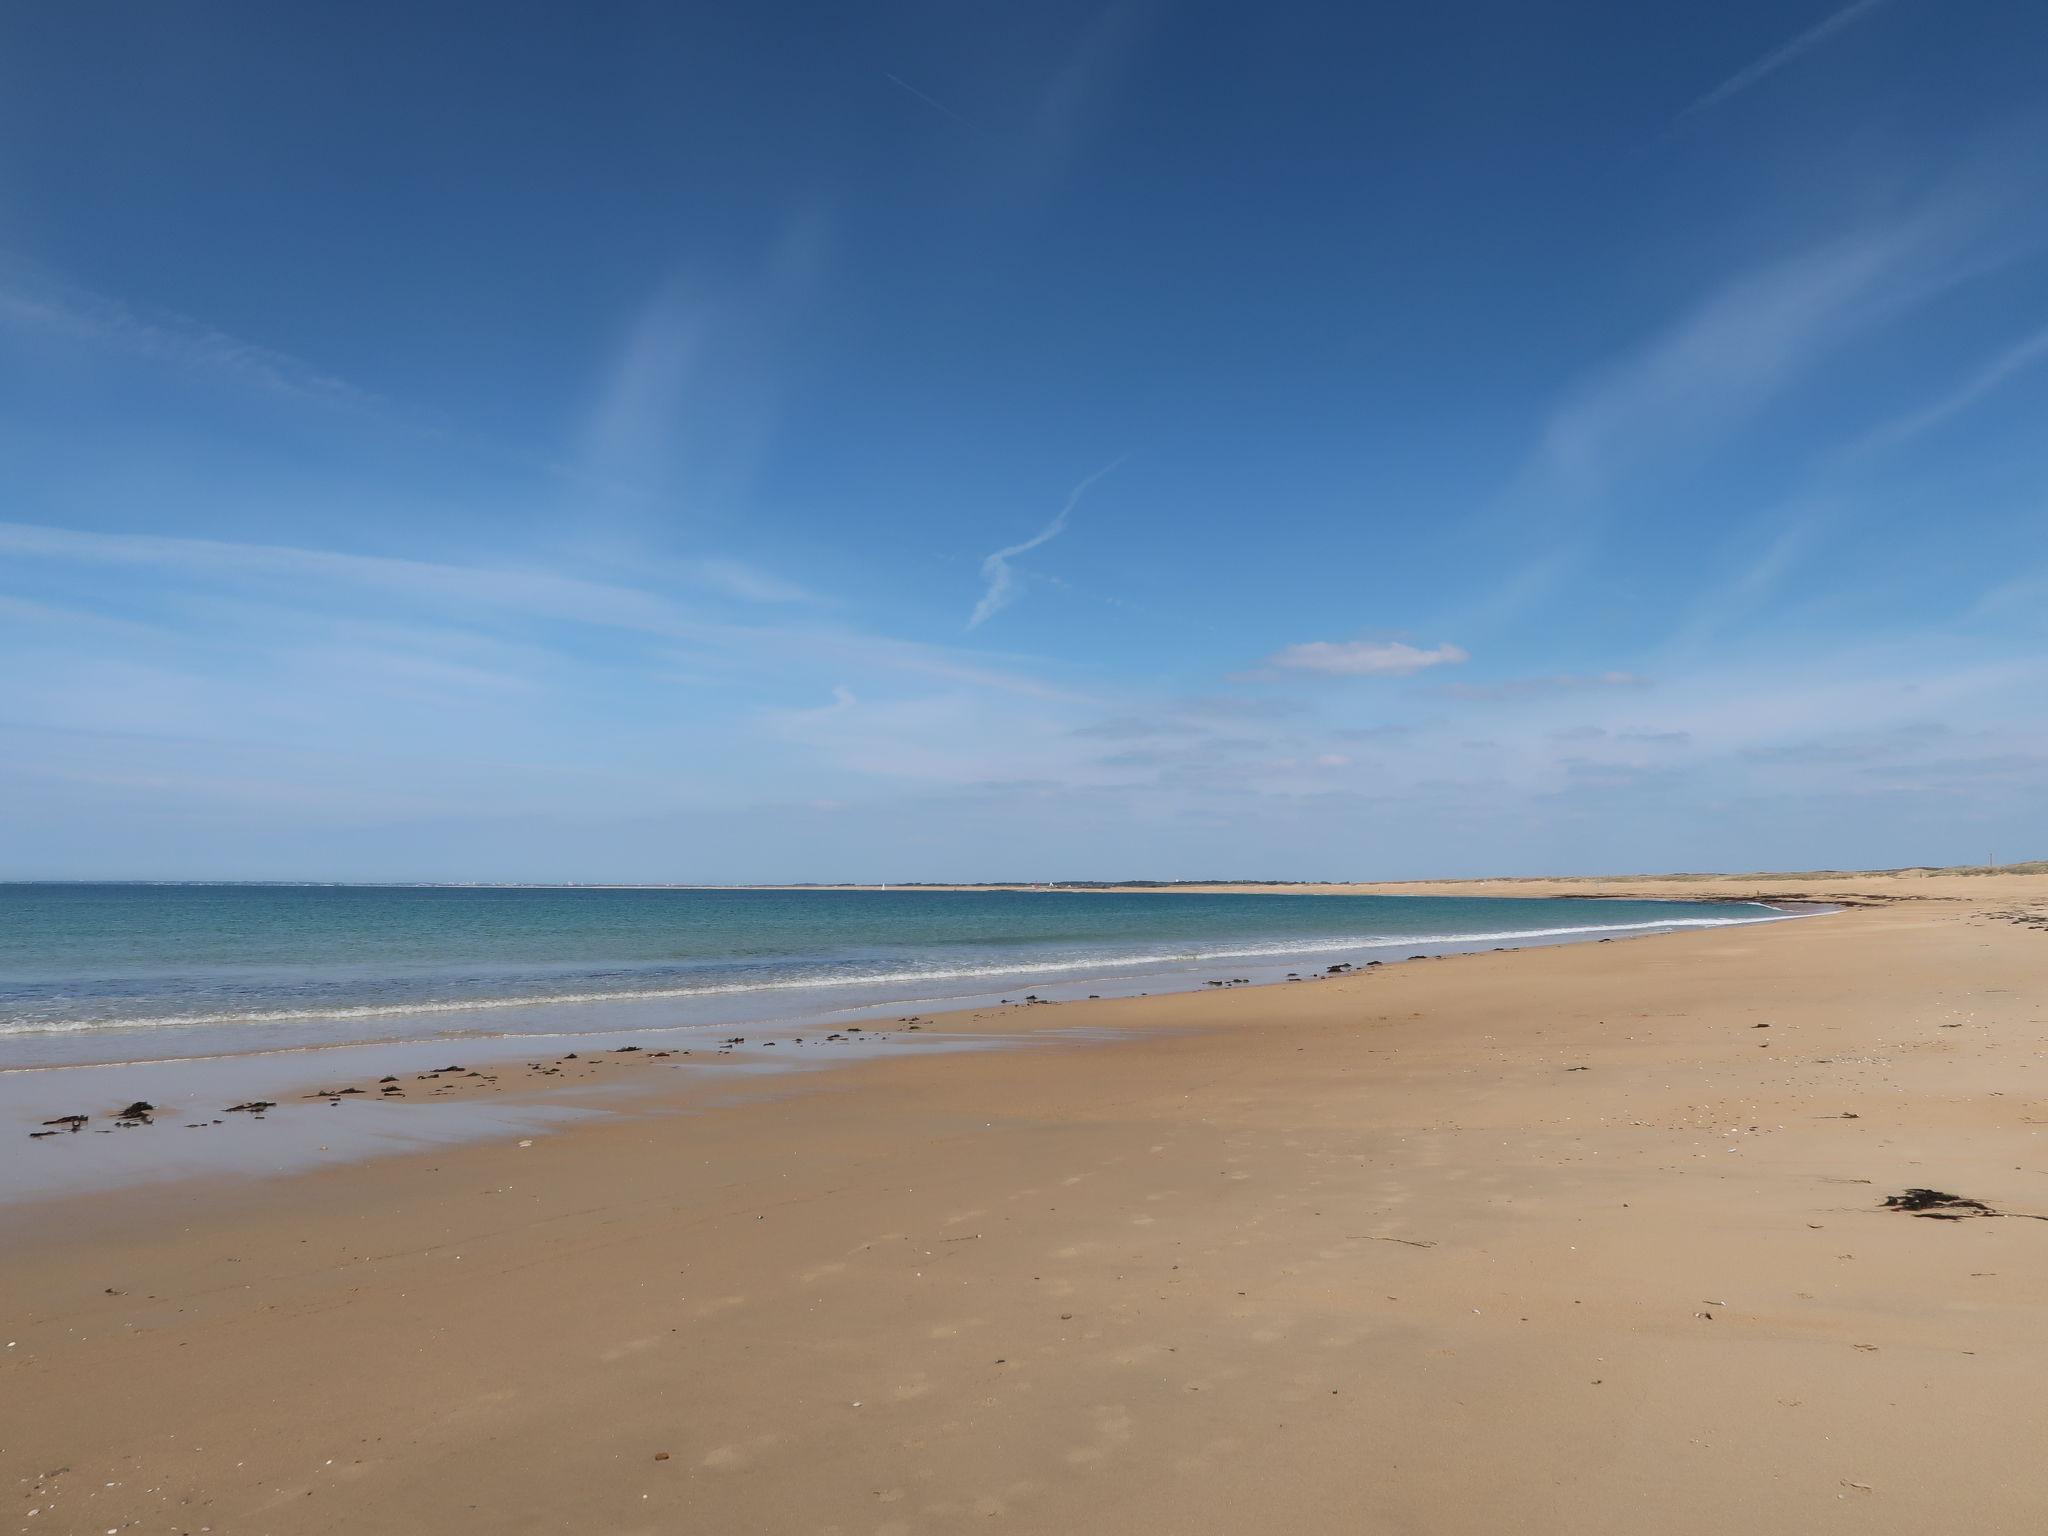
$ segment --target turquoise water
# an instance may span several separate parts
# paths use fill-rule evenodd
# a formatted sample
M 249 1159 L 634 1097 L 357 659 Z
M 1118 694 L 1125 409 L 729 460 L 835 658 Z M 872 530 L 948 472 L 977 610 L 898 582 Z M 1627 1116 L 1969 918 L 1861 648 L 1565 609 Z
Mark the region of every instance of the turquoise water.
M 683 890 L 80 884 L 0 886 L 0 1066 L 156 1058 L 362 1041 L 814 1018 L 876 1008 L 931 1009 L 1034 992 L 1046 997 L 1168 989 L 1220 978 L 1274 979 L 1334 963 L 1782 918 L 1761 905 L 1421 897 L 1030 892 Z

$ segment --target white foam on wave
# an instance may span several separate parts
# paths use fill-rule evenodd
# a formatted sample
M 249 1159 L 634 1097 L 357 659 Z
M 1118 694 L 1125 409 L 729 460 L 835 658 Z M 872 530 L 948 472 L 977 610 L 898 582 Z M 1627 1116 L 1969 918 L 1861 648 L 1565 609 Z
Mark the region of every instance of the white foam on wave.
M 1629 923 L 1579 925 L 1472 933 L 1369 935 L 1142 954 L 1104 953 L 994 966 L 935 968 L 687 986 L 315 1008 L 250 1010 L 195 1014 L 62 1020 L 16 1019 L 0 1022 L 0 1036 L 57 1035 L 99 1031 L 348 1020 L 625 1002 L 648 1002 L 742 994 L 1033 976 L 1221 960 L 1270 958 L 1350 950 L 1445 945 L 1471 945 L 1598 934 L 1641 933 L 1766 923 L 1811 915 L 1766 908 L 1770 916 L 1675 918 Z

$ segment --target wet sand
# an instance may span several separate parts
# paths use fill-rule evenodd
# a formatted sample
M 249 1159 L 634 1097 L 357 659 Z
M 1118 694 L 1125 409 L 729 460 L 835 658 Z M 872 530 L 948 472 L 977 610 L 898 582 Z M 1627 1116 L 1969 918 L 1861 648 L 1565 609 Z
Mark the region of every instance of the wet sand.
M 931 1031 L 908 1019 L 907 1028 L 840 1024 L 734 1035 L 724 1026 L 388 1042 L 0 1071 L 0 1144 L 39 1142 L 0 1162 L 0 1217 L 10 1206 L 204 1174 L 269 1175 L 487 1138 L 529 1136 L 567 1122 L 635 1108 L 646 1099 L 665 1109 L 714 1098 L 757 1076 L 815 1071 L 901 1052 L 939 1053 L 1010 1045 L 1004 1034 Z
M 703 1089 L 699 1073 L 637 1088 L 619 1111 L 529 1133 L 267 1178 L 198 1177 L 0 1211 L 0 1457 L 19 1530 L 937 1532 L 983 1521 L 1048 1532 L 2036 1532 L 2048 1518 L 2048 1220 L 2048 1075 L 2048 877 L 1880 877 L 1780 893 L 1875 902 L 1809 921 L 1413 963 L 1329 981 L 972 1013 L 924 1022 L 944 1034 L 1044 1031 L 1039 1049 L 901 1055 Z M 1881 1202 L 1916 1187 L 1984 1202 L 1918 1216 Z

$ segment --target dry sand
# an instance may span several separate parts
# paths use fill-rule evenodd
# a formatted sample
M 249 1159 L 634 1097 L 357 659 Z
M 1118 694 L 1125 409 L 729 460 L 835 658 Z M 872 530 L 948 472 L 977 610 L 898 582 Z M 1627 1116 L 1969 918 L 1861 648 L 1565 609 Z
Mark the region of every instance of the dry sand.
M 951 885 L 807 887 L 803 889 L 1038 890 L 1054 889 L 1102 893 L 1292 895 L 1428 895 L 1519 898 L 1578 897 L 1712 901 L 1746 900 L 1875 903 L 1920 900 L 1952 900 L 1991 905 L 2037 899 L 2048 887 L 2048 866 L 2031 862 L 2010 873 L 1935 869 L 1871 872 L 1823 871 L 1799 874 L 1695 874 L 1592 877 L 1514 877 L 1429 881 L 1365 882 L 1184 883 L 1161 885 Z
M 2048 915 L 2048 877 L 1799 881 L 1800 893 L 1882 901 L 1811 921 L 1419 963 L 1318 983 L 981 1013 L 940 1027 L 1048 1030 L 1043 1049 L 882 1060 L 736 1092 L 671 1091 L 570 1131 L 269 1179 L 192 1181 L 0 1215 L 0 1451 L 15 1529 L 48 1532 L 927 1532 L 997 1524 L 1043 1532 L 2037 1533 L 2048 1523 L 2048 1220 L 2048 1113 L 2048 930 L 1992 913 Z M 1879 1208 L 1911 1185 L 1973 1197 L 2008 1215 L 1938 1221 Z

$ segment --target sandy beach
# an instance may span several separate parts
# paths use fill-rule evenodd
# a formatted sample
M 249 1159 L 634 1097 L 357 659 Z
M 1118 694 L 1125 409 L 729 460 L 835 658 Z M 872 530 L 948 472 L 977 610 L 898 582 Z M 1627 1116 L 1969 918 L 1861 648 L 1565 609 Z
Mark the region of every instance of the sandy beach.
M 1903 875 L 1561 883 L 1568 894 L 1800 897 L 1848 904 L 1811 920 L 1402 964 L 1306 983 L 925 1018 L 921 1031 L 1028 1035 L 1015 1049 L 899 1054 L 757 1080 L 585 1061 L 517 1089 L 536 1103 L 633 1071 L 602 1113 L 532 1132 L 272 1177 L 219 1175 L 0 1209 L 0 1447 L 15 1530 L 67 1532 L 932 1532 L 985 1523 L 1045 1532 L 2034 1533 L 2048 1520 L 2048 1145 L 2048 875 Z M 1982 1203 L 1915 1214 L 1882 1203 L 1913 1188 Z M 1340 889 L 1549 895 L 1521 882 Z

